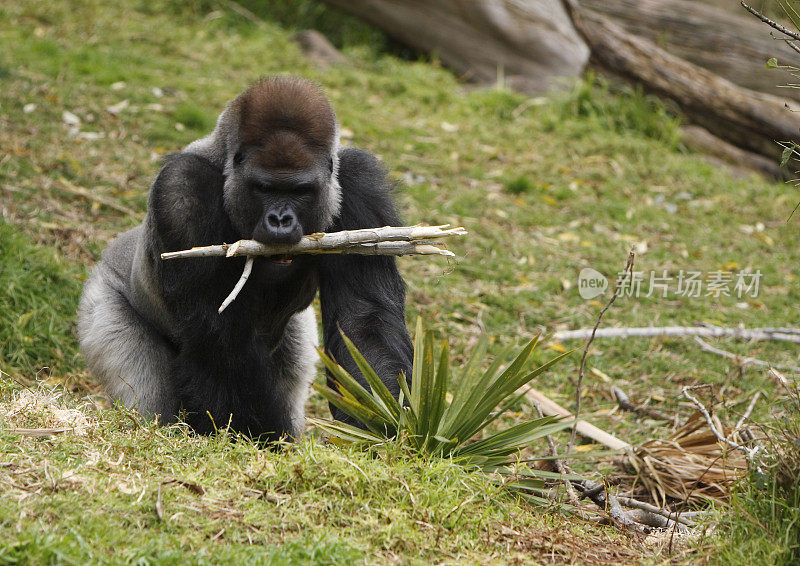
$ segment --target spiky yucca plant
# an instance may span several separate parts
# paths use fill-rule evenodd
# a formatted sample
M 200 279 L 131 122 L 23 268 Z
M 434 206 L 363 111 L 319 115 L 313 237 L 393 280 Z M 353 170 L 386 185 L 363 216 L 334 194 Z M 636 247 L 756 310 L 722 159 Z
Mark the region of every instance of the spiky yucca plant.
M 432 331 L 424 332 L 422 322 L 418 319 L 410 390 L 404 375 L 398 378 L 401 390 L 399 400 L 395 398 L 351 341 L 343 335 L 346 346 L 370 387 L 371 391 L 359 384 L 345 369 L 324 353 L 320 352 L 323 362 L 330 372 L 335 387 L 315 384 L 316 390 L 332 404 L 364 424 L 365 430 L 338 421 L 310 418 L 310 422 L 325 431 L 334 443 L 360 443 L 373 447 L 391 440 L 405 443 L 420 453 L 449 458 L 471 467 L 478 467 L 488 472 L 508 473 L 513 469 L 519 489 L 541 487 L 541 479 L 552 475 L 530 469 L 521 473 L 514 465 L 518 460 L 518 452 L 537 440 L 566 427 L 570 424 L 555 417 L 535 418 L 476 439 L 486 427 L 497 420 L 520 396 L 517 391 L 571 352 L 565 353 L 531 371 L 525 371 L 526 365 L 538 341 L 538 337 L 529 342 L 501 373 L 500 368 L 510 351 L 497 356 L 485 372 L 480 370 L 489 340 L 482 337 L 452 388 L 448 341 L 442 343 L 437 364 Z M 532 485 L 526 478 L 536 480 Z

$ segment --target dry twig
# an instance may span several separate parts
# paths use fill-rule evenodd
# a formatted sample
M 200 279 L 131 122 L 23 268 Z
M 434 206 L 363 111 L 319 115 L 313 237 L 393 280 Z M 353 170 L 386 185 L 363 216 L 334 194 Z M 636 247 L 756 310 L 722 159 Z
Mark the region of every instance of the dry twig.
M 710 429 L 719 441 L 736 450 L 742 451 L 750 464 L 753 458 L 759 450 L 758 446 L 751 448 L 735 443 L 720 433 L 715 424 L 709 412 L 703 404 L 693 395 L 689 391 L 703 386 L 686 386 L 682 388 L 682 394 L 696 406 L 705 419 Z
M 741 5 L 749 12 L 774 29 L 794 40 L 800 40 L 800 34 L 787 28 L 765 16 L 763 14 L 751 7 L 743 1 L 740 1 Z M 794 44 L 789 43 L 790 47 Z
M 747 365 L 753 365 L 767 367 L 791 372 L 800 373 L 800 367 L 796 366 L 775 364 L 747 356 L 743 356 L 724 350 L 715 347 L 702 340 L 699 336 L 695 336 L 694 340 L 700 347 L 704 351 L 727 358 L 735 360 L 743 367 Z
M 556 471 L 563 476 L 563 480 L 570 504 L 578 506 L 579 500 L 570 480 L 566 476 L 568 475 L 569 471 L 566 465 L 562 460 L 558 458 L 557 449 L 551 435 L 546 435 L 546 437 L 551 455 L 554 458 L 553 465 Z M 540 418 L 544 417 L 540 404 L 534 400 L 534 405 Z
M 612 392 L 621 410 L 626 411 L 633 412 L 659 420 L 669 421 L 673 421 L 673 418 L 668 416 L 653 408 L 642 405 L 637 405 L 631 402 L 628 396 L 624 391 L 617 387 L 612 387 Z
M 569 459 L 577 433 L 577 429 L 580 415 L 582 399 L 582 392 L 581 392 L 585 369 L 585 362 L 588 352 L 597 332 L 603 316 L 617 298 L 622 287 L 622 284 L 630 273 L 631 281 L 633 278 L 633 268 L 635 256 L 634 249 L 631 247 L 623 273 L 622 279 L 619 281 L 611 298 L 599 314 L 588 340 L 585 345 L 579 368 L 576 396 L 575 422 L 573 425 L 570 439 L 567 448 L 565 456 L 565 462 Z

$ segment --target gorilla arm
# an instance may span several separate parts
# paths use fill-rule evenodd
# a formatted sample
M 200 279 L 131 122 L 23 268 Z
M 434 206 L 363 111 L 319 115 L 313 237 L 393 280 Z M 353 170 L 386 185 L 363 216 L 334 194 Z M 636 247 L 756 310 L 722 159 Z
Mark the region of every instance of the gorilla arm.
M 394 256 L 376 256 L 337 255 L 319 258 L 319 285 L 325 350 L 364 386 L 368 386 L 342 340 L 340 330 L 354 343 L 394 395 L 399 396 L 398 376 L 402 371 L 410 379 L 413 353 L 404 317 L 405 285 L 398 271 Z M 363 151 L 355 149 L 343 149 L 339 155 L 338 181 L 342 188 L 342 200 L 340 212 L 328 232 L 401 224 L 391 198 L 391 192 L 385 172 L 375 157 Z M 353 419 L 331 406 L 334 417 L 352 423 Z

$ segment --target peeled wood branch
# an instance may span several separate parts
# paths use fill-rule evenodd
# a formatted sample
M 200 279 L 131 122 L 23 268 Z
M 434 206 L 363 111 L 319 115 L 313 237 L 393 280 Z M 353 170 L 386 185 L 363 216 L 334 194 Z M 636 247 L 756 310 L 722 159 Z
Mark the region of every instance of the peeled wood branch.
M 180 251 L 162 253 L 160 257 L 164 260 L 200 257 L 221 257 L 291 255 L 338 253 L 364 255 L 440 255 L 452 257 L 452 253 L 427 241 L 463 235 L 468 232 L 462 227 L 451 228 L 447 225 L 436 226 L 387 227 L 312 234 L 303 237 L 299 243 L 294 245 L 277 244 L 268 245 L 252 240 L 241 240 L 235 243 L 198 247 Z
M 667 326 L 665 327 L 631 327 L 598 329 L 595 334 L 596 338 L 660 337 L 675 337 L 698 336 L 707 338 L 722 337 L 754 341 L 767 340 L 800 343 L 800 336 L 795 329 L 768 328 L 752 329 L 716 327 L 697 327 Z M 556 332 L 553 336 L 554 340 L 586 339 L 592 335 L 592 329 L 585 329 Z
M 449 257 L 455 257 L 453 253 L 430 242 L 439 239 L 464 235 L 468 232 L 462 227 L 450 228 L 448 224 L 435 226 L 383 227 L 325 233 L 316 233 L 304 236 L 297 245 L 268 245 L 252 240 L 241 240 L 232 244 L 223 244 L 193 248 L 188 250 L 161 253 L 162 260 L 209 257 L 247 257 L 243 273 L 233 289 L 217 310 L 220 314 L 235 300 L 247 281 L 253 268 L 255 256 L 288 256 L 310 254 L 344 254 L 367 255 L 439 255 Z
M 241 290 L 248 279 L 253 267 L 254 259 L 253 257 L 248 257 L 245 264 L 242 275 L 231 292 L 226 298 L 218 309 L 218 313 L 221 314 L 227 307 L 238 295 Z

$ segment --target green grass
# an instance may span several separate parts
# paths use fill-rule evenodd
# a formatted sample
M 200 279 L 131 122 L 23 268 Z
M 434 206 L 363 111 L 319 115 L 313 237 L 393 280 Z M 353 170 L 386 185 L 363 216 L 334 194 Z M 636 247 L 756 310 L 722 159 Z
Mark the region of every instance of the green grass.
M 737 177 L 680 147 L 677 122 L 657 101 L 636 91 L 615 92 L 591 77 L 569 92 L 536 100 L 503 89 L 467 90 L 435 61 L 411 60 L 379 32 L 315 2 L 243 2 L 262 23 L 239 16 L 225 2 L 156 0 L 116 4 L 96 0 L 28 1 L 0 5 L 0 317 L 0 369 L 16 377 L 0 380 L 0 403 L 7 408 L 42 367 L 51 367 L 52 382 L 90 384 L 72 331 L 81 281 L 111 237 L 141 221 L 148 189 L 164 156 L 206 133 L 227 101 L 263 74 L 295 73 L 319 82 L 328 94 L 350 143 L 379 154 L 402 185 L 397 197 L 406 221 L 464 225 L 471 234 L 453 246 L 459 261 L 402 258 L 399 265 L 408 283 L 408 320 L 423 316 L 439 339 L 448 338 L 455 362 L 464 361 L 483 328 L 491 336 L 491 353 L 543 332 L 545 341 L 532 360 L 541 365 L 563 347 L 546 339 L 554 330 L 592 326 L 608 294 L 586 302 L 577 292 L 577 273 L 589 266 L 614 279 L 633 244 L 638 251 L 636 269 L 648 273 L 752 269 L 763 273 L 758 297 L 621 297 L 604 317 L 604 326 L 713 323 L 728 326 L 800 326 L 799 241 L 796 218 L 786 222 L 799 197 L 795 188 L 754 177 Z M 0 442 L 0 562 L 137 560 L 235 562 L 259 556 L 258 560 L 340 562 L 357 555 L 365 562 L 412 561 L 451 561 L 496 562 L 543 553 L 542 532 L 551 537 L 563 556 L 589 556 L 573 546 L 586 539 L 624 554 L 633 550 L 614 533 L 572 522 L 564 529 L 577 535 L 569 544 L 560 532 L 563 520 L 496 496 L 485 479 L 399 455 L 377 458 L 329 448 L 310 438 L 286 453 L 261 453 L 245 441 L 197 438 L 179 431 L 137 426 L 117 411 L 99 411 L 91 405 L 80 410 L 97 424 L 86 437 L 21 438 L 9 428 L 45 425 L 32 416 L 3 417 Z M 700 351 L 690 340 L 596 340 L 589 355 L 583 405 L 588 419 L 635 444 L 652 436 L 667 436 L 662 424 L 617 412 L 608 387 L 618 384 L 634 399 L 686 417 L 690 410 L 677 402 L 682 384 L 715 383 L 723 416 L 736 417 L 756 390 L 765 394 L 754 415 L 764 419 L 780 395 L 766 373 Z M 328 33 L 352 63 L 324 71 L 305 59 L 289 38 L 295 31 L 313 25 Z M 289 487 L 279 506 L 247 495 L 248 479 L 237 471 L 267 460 Z M 537 387 L 562 404 L 573 406 L 577 355 L 559 364 Z M 780 363 L 797 365 L 796 349 L 784 343 L 723 343 L 722 348 Z M 158 484 L 173 477 L 199 482 L 210 492 L 208 501 L 174 485 L 163 489 L 166 521 L 159 521 L 154 506 Z M 373 478 L 398 477 L 412 489 L 416 504 L 392 481 L 367 483 L 352 462 Z M 80 133 L 102 135 L 100 140 L 74 135 L 61 119 L 65 110 L 81 118 Z M 68 483 L 61 472 L 78 469 L 92 481 Z M 511 418 L 530 419 L 534 410 L 523 401 Z M 317 396 L 308 409 L 313 416 L 327 415 Z M 114 116 L 105 109 L 126 100 L 130 105 Z M 131 216 L 103 203 L 114 202 L 138 212 Z M 118 490 L 121 480 L 136 486 L 135 494 Z M 64 189 L 81 186 L 98 200 Z
M 622 536 L 612 531 L 596 533 L 590 524 L 570 524 L 564 529 L 557 517 L 536 515 L 478 474 L 467 474 L 459 464 L 436 458 L 429 460 L 406 454 L 398 446 L 387 446 L 380 455 L 325 446 L 313 437 L 279 451 L 263 450 L 249 440 L 226 435 L 199 437 L 180 427 L 158 428 L 123 410 L 99 410 L 53 394 L 46 388 L 11 392 L 4 386 L 0 415 L 17 427 L 76 425 L 81 433 L 38 438 L 21 437 L 8 429 L 0 429 L 1 476 L 4 496 L 0 500 L 0 563 L 99 563 L 108 562 L 178 564 L 326 564 L 390 562 L 399 557 L 408 563 L 499 561 L 523 560 L 533 544 L 566 557 L 576 552 L 568 537 L 600 536 L 607 555 L 636 556 Z
M 32 375 L 42 369 L 44 360 L 50 373 L 61 374 L 68 368 L 74 368 L 79 363 L 77 349 L 73 333 L 74 314 L 82 283 L 81 269 L 50 249 L 33 247 L 27 237 L 16 228 L 0 221 L 0 285 L 2 289 L 3 313 L 0 317 L 0 358 L 4 371 Z
M 800 390 L 795 387 L 780 404 L 780 417 L 762 432 L 767 435 L 764 443 L 770 450 L 759 457 L 757 466 L 737 487 L 733 495 L 730 509 L 721 511 L 716 518 L 718 533 L 714 551 L 719 563 L 734 565 L 745 563 L 786 565 L 797 564 L 800 559 Z

